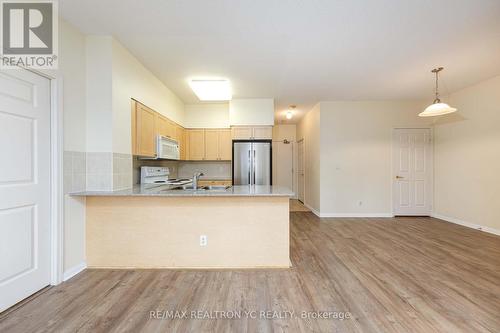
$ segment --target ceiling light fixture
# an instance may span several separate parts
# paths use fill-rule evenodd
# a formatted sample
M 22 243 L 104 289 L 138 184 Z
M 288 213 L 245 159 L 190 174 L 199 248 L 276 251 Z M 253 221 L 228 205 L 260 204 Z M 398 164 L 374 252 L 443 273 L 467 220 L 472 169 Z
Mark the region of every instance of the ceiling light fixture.
M 445 68 L 441 67 L 432 70 L 431 72 L 435 74 L 435 98 L 434 102 L 418 115 L 421 117 L 439 116 L 455 112 L 458 110 L 452 107 L 445 103 L 442 103 L 439 97 L 438 84 L 439 76 L 438 78 L 439 73 Z
M 232 93 L 230 84 L 229 80 L 223 79 L 193 79 L 189 81 L 189 85 L 200 101 L 228 101 L 232 99 Z
M 291 118 L 292 120 L 293 114 L 293 110 L 295 110 L 296 106 L 294 105 L 290 105 L 289 108 L 290 109 L 286 114 L 286 119 L 290 120 Z

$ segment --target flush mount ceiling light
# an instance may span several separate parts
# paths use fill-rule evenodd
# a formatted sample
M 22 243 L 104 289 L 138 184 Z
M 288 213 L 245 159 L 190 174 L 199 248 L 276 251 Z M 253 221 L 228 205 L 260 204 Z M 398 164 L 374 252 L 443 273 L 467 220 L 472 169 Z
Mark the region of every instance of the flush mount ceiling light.
M 295 105 L 291 105 L 289 106 L 289 110 L 286 114 L 286 119 L 290 120 L 291 118 L 292 120 L 293 114 L 293 109 L 294 111 L 296 107 Z
M 232 99 L 232 93 L 230 84 L 229 80 L 223 79 L 193 79 L 189 81 L 189 85 L 200 101 L 228 101 Z
M 430 72 L 435 73 L 435 98 L 434 102 L 418 115 L 421 117 L 427 117 L 443 115 L 455 112 L 457 111 L 457 109 L 449 106 L 449 105 L 440 101 L 438 87 L 439 72 L 440 72 L 445 68 L 441 67 L 434 69 Z

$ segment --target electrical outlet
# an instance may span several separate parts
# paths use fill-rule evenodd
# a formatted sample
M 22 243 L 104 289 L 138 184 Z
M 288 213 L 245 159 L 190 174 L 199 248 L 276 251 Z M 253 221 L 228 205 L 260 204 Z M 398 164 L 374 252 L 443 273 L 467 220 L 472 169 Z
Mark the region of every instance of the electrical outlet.
M 205 235 L 200 235 L 200 246 L 207 246 L 208 241 L 208 237 Z

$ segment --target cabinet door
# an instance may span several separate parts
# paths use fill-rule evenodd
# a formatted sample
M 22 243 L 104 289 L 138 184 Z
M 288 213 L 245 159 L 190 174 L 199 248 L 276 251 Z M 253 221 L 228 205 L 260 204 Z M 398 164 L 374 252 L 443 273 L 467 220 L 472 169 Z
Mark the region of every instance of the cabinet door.
M 185 160 L 186 158 L 186 148 L 185 131 L 183 127 L 177 125 L 176 128 L 176 140 L 177 140 L 179 144 L 180 156 L 180 160 Z
M 177 133 L 176 129 L 177 125 L 172 121 L 168 119 L 167 120 L 166 129 L 167 137 L 177 140 Z
M 228 161 L 232 159 L 232 139 L 231 130 L 227 129 L 228 130 L 219 130 L 218 141 L 219 139 L 219 145 L 218 143 L 219 149 L 219 160 L 228 160 Z
M 189 160 L 205 160 L 205 134 L 203 129 L 201 130 L 188 130 L 189 150 Z
M 141 104 L 137 103 L 136 117 L 137 117 L 136 121 L 137 129 L 136 127 L 137 145 L 137 154 L 141 156 L 154 157 L 156 156 L 156 119 L 157 117 L 155 112 Z
M 165 117 L 161 115 L 157 114 L 157 130 L 158 134 L 162 136 L 169 137 L 170 132 L 168 127 L 169 123 L 169 120 Z
M 132 147 L 131 152 L 132 150 L 132 155 L 138 155 L 137 150 L 137 103 L 135 100 L 131 99 L 131 139 Z
M 233 127 L 232 130 L 232 138 L 236 140 L 240 140 L 251 139 L 252 137 L 252 127 Z
M 253 130 L 253 135 L 252 135 L 254 139 L 272 139 L 272 126 L 264 126 L 260 127 L 254 127 Z
M 211 129 L 206 129 L 205 132 L 205 159 L 208 160 L 218 160 L 219 158 L 219 130 Z

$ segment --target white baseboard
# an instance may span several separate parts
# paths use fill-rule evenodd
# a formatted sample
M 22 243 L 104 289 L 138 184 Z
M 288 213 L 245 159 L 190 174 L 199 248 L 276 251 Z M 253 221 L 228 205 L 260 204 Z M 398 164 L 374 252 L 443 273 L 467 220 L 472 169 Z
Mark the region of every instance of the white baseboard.
M 66 281 L 73 277 L 84 270 L 87 266 L 85 261 L 73 267 L 72 267 L 64 272 L 63 277 L 63 281 Z
M 436 213 L 433 212 L 431 215 L 432 217 L 452 223 L 467 227 L 492 234 L 500 236 L 500 230 L 499 230 L 489 227 L 476 224 L 461 220 L 457 218 L 447 216 Z
M 318 211 L 306 203 L 304 203 L 304 206 L 311 210 L 315 215 L 321 218 L 390 218 L 395 216 L 391 213 L 322 213 Z
M 319 211 L 318 211 L 306 203 L 304 201 L 303 205 L 304 203 L 304 206 L 311 210 L 311 212 L 313 212 L 316 216 L 321 217 Z
M 391 213 L 322 213 L 321 212 L 320 217 L 339 218 L 390 218 L 395 216 Z

